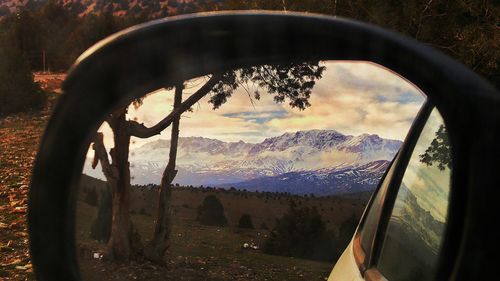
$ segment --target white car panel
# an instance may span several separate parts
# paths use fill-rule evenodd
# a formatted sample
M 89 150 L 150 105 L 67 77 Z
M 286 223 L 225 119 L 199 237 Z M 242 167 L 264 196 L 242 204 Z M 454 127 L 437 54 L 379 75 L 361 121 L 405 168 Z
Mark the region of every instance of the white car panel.
M 342 255 L 335 265 L 327 281 L 364 281 L 364 278 L 362 277 L 357 265 L 354 257 L 353 246 L 353 239 L 350 243 L 346 248 Z

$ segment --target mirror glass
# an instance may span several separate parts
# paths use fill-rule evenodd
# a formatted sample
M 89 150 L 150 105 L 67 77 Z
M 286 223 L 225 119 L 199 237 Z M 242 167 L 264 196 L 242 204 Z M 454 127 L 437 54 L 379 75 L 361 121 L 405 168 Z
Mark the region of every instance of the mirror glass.
M 442 245 L 447 218 L 451 178 L 451 149 L 444 121 L 438 111 L 434 109 L 431 113 L 417 141 L 402 179 L 386 231 L 379 260 L 378 267 L 388 280 L 434 280 L 438 262 L 439 253 Z M 398 257 L 405 257 L 405 264 L 398 263 Z
M 93 132 L 78 190 L 76 235 L 79 264 L 83 280 L 325 280 L 350 240 L 368 200 L 400 146 L 425 98 L 417 88 L 398 75 L 376 64 L 358 61 L 321 61 L 274 65 L 260 65 L 197 78 L 155 91 L 108 115 L 97 132 Z

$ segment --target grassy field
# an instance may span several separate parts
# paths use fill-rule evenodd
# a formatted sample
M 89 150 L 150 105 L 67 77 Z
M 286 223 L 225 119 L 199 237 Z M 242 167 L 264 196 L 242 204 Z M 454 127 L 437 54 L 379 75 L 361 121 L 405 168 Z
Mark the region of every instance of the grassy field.
M 173 226 L 171 248 L 167 254 L 168 258 L 166 267 L 157 266 L 146 261 L 140 262 L 135 261 L 130 264 L 119 264 L 93 259 L 89 254 L 79 258 L 83 279 L 88 281 L 99 280 L 325 280 L 333 266 L 329 263 L 313 261 L 287 257 L 267 255 L 258 250 L 247 250 L 242 248 L 243 243 L 253 241 L 257 244 L 267 236 L 267 231 L 257 230 L 246 230 L 229 227 L 217 227 L 205 226 L 189 221 L 176 221 Z M 146 237 L 153 230 L 148 216 L 140 215 L 133 215 L 132 220 L 140 232 L 142 237 Z M 95 209 L 82 201 L 79 205 L 79 215 L 88 219 L 79 220 L 79 227 L 88 229 L 90 225 L 90 214 L 95 213 Z M 85 244 L 92 251 L 88 254 L 104 251 L 104 245 L 88 239 L 88 232 L 80 231 L 78 239 L 81 244 Z
M 336 233 L 343 222 L 353 216 L 359 218 L 364 207 L 365 201 L 353 198 L 323 197 L 310 198 L 279 194 L 262 194 L 251 192 L 215 190 L 205 190 L 197 188 L 173 188 L 172 199 L 173 224 L 171 246 L 167 254 L 166 266 L 162 267 L 140 260 L 125 264 L 120 264 L 92 258 L 94 252 L 104 252 L 105 245 L 89 239 L 90 226 L 97 213 L 97 208 L 79 199 L 77 217 L 77 243 L 86 249 L 84 254 L 79 258 L 84 280 L 260 280 L 325 280 L 332 269 L 333 263 L 264 254 L 260 248 L 268 236 L 277 219 L 287 211 L 290 200 L 294 200 L 299 206 L 315 206 L 321 214 L 329 229 Z M 153 232 L 155 207 L 157 192 L 153 190 L 133 188 L 131 218 L 141 237 L 143 243 L 151 238 Z M 224 207 L 224 211 L 229 225 L 225 227 L 218 227 L 201 225 L 195 220 L 197 208 L 206 196 L 212 194 L 217 195 Z M 256 229 L 242 229 L 235 226 L 243 213 L 249 213 Z M 260 249 L 243 249 L 243 243 L 256 244 Z M 97 186 L 99 182 L 87 182 L 87 186 Z M 343 248 L 348 241 L 339 241 L 339 247 Z M 84 193 L 80 193 L 80 198 L 85 198 Z M 268 229 L 260 228 L 264 223 Z
M 222 203 L 229 226 L 236 226 L 242 214 L 250 214 L 255 227 L 260 228 L 265 223 L 269 229 L 273 227 L 276 219 L 280 218 L 288 209 L 291 199 L 300 207 L 316 207 L 326 223 L 328 228 L 337 234 L 340 225 L 351 218 L 360 218 L 370 195 L 366 194 L 341 196 L 308 197 L 275 193 L 263 193 L 234 190 L 213 189 L 181 187 L 173 187 L 172 192 L 172 209 L 174 221 L 193 221 L 196 217 L 197 209 L 205 197 L 211 194 L 216 195 Z M 140 188 L 133 185 L 131 195 L 131 215 L 142 213 L 151 217 L 146 220 L 153 222 L 156 213 L 158 191 L 154 189 Z M 84 200 L 86 195 L 85 191 L 94 188 L 98 190 L 105 188 L 105 182 L 86 176 L 82 177 L 79 199 Z M 149 233 L 142 238 L 150 238 Z

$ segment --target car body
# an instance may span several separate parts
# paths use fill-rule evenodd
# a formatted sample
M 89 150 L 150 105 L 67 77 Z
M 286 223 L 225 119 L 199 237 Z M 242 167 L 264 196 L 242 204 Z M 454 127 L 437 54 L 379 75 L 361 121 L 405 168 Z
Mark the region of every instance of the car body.
M 442 117 L 437 110 L 427 102 L 422 108 L 402 148 L 389 167 L 372 197 L 351 242 L 334 268 L 330 276 L 330 280 L 433 280 L 438 266 L 438 255 L 442 246 L 447 220 L 448 206 L 450 195 L 452 165 L 451 160 L 451 149 Z

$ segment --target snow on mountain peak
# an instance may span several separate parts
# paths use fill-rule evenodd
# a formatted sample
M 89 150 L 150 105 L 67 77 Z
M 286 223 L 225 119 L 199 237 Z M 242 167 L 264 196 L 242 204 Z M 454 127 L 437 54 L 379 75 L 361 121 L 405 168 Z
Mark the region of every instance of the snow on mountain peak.
M 323 149 L 334 146 L 346 140 L 349 137 L 334 130 L 319 130 L 298 131 L 293 133 L 288 132 L 277 137 L 267 138 L 262 142 L 254 147 L 250 152 L 250 154 L 254 155 L 264 150 L 273 151 L 284 151 L 292 147 L 310 147 L 316 149 Z
M 248 189 L 263 190 L 289 191 L 297 194 L 313 192 L 319 194 L 334 194 L 338 192 L 352 192 L 373 189 L 401 145 L 402 141 L 385 139 L 375 134 L 346 135 L 334 130 L 311 130 L 285 133 L 279 136 L 268 138 L 259 143 L 235 142 L 225 142 L 220 140 L 201 137 L 179 137 L 177 157 L 177 166 L 178 172 L 174 182 L 186 185 L 225 186 L 234 186 Z M 137 184 L 159 183 L 164 169 L 168 161 L 170 140 L 158 139 L 131 150 L 130 156 L 132 183 Z M 87 163 L 83 172 L 89 175 L 102 178 L 102 176 Z
M 242 181 L 261 177 L 276 176 L 291 172 L 310 171 L 317 171 L 323 169 L 341 169 L 347 167 L 357 167 L 378 160 L 391 160 L 401 145 L 401 141 L 383 139 L 373 134 L 364 134 L 357 136 L 345 135 L 335 130 L 310 130 L 306 131 L 288 132 L 279 136 L 268 138 L 259 143 L 248 143 L 243 141 L 233 142 L 226 142 L 215 139 L 200 137 L 179 137 L 177 164 L 179 172 L 175 181 L 182 184 L 202 185 L 215 185 Z M 160 139 L 145 144 L 138 148 L 131 150 L 130 160 L 134 183 L 144 184 L 159 182 L 163 170 L 168 160 L 170 141 Z

